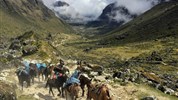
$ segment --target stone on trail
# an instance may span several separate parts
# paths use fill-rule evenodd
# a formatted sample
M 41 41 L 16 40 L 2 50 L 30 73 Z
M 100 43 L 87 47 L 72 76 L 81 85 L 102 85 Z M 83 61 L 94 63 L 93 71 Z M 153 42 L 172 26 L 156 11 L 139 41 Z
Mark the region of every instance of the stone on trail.
M 144 97 L 140 100 L 156 100 L 158 99 L 154 96 L 146 96 L 148 97 Z
M 35 93 L 33 97 L 38 100 L 41 98 L 36 94 Z

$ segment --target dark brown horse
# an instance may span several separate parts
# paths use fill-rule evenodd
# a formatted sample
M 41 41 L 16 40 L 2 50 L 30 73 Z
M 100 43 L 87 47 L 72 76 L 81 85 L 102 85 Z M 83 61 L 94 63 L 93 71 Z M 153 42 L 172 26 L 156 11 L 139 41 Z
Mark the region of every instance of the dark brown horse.
M 90 99 L 97 100 L 113 100 L 110 95 L 109 92 L 109 91 L 108 87 L 104 84 L 100 85 L 100 86 L 92 84 L 88 84 L 90 85 L 87 85 L 88 89 L 87 100 L 92 100 Z
M 59 92 L 58 96 L 60 96 L 61 94 L 61 90 L 62 92 L 62 96 L 64 97 L 63 90 L 63 86 L 64 84 L 67 80 L 68 76 L 65 74 L 61 75 L 63 76 L 59 76 L 55 79 L 48 78 L 46 85 L 46 89 L 48 85 L 49 87 L 49 93 L 50 95 L 50 91 L 54 97 L 54 94 L 52 88 L 57 88 Z M 61 89 L 60 90 L 60 88 L 61 88 Z
M 31 78 L 33 85 L 34 83 L 34 78 L 36 77 L 37 73 L 36 69 L 30 67 L 29 70 L 30 80 Z
M 84 96 L 84 94 L 85 90 L 84 92 L 85 85 L 87 85 L 91 84 L 92 79 L 90 79 L 87 75 L 83 74 L 81 74 L 79 78 L 80 82 L 80 86 L 82 90 L 82 96 Z
M 21 69 L 17 69 L 16 72 L 16 74 L 18 77 L 19 82 L 22 87 L 22 91 L 23 89 L 23 82 L 25 81 L 27 83 L 27 87 L 30 86 L 30 76 L 25 70 Z

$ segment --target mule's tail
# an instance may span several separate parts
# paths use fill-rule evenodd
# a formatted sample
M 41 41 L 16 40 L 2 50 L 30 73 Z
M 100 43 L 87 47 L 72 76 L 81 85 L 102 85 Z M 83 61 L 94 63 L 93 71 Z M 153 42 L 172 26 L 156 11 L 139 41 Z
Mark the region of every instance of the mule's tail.
M 106 91 L 107 95 L 107 100 L 112 100 L 112 99 L 108 90 Z

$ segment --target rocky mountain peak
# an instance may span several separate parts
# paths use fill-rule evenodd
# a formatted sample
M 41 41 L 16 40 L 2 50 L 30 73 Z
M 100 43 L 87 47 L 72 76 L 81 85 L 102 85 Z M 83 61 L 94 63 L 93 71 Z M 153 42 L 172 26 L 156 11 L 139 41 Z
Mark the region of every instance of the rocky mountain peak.
M 69 6 L 69 4 L 63 1 L 56 1 L 53 5 L 54 7 L 58 7 Z
M 100 20 L 102 20 L 108 22 L 112 20 L 113 21 L 116 16 L 117 18 L 118 13 L 119 13 L 124 16 L 126 16 L 131 19 L 136 17 L 138 15 L 132 14 L 131 14 L 127 8 L 123 6 L 117 6 L 117 4 L 116 3 L 112 3 L 110 4 L 106 7 L 105 8 L 102 13 L 98 18 Z M 124 20 L 121 20 L 117 22 L 123 21 Z

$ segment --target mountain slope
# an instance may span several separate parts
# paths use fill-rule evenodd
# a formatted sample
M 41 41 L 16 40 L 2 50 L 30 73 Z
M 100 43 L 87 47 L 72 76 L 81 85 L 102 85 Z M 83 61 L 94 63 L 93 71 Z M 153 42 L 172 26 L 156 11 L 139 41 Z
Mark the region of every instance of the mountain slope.
M 130 22 L 108 33 L 104 36 L 104 41 L 102 42 L 106 42 L 106 40 L 111 43 L 117 44 L 118 43 L 128 43 L 137 42 L 146 41 L 163 38 L 171 36 L 178 36 L 178 17 L 177 19 L 178 13 L 178 2 L 172 2 L 174 1 L 160 4 L 153 8 L 149 11 L 142 15 Z M 103 41 L 103 38 L 102 39 Z
M 0 32 L 4 34 L 4 33 L 9 34 L 18 33 L 18 34 L 25 31 L 33 30 L 46 32 L 44 31 L 52 32 L 59 32 L 70 33 L 71 30 L 70 27 L 61 20 L 56 17 L 53 12 L 48 9 L 48 8 L 44 6 L 41 0 L 1 0 L 0 3 L 0 15 L 1 21 L 0 19 L 1 29 L 0 27 L 1 31 Z
M 61 42 L 60 41 L 62 40 L 58 37 L 62 38 L 65 34 L 72 33 L 73 33 L 73 31 L 69 25 L 64 22 L 60 19 L 56 17 L 54 13 L 45 6 L 41 0 L 0 0 L 0 50 L 1 48 L 0 56 L 2 56 L 0 60 L 6 59 L 7 55 L 12 55 L 10 54 L 20 57 L 24 57 L 29 58 L 40 59 L 57 58 L 56 54 L 60 54 L 59 53 L 52 44 L 55 41 Z M 31 33 L 34 36 L 39 38 L 31 38 Z M 57 39 L 56 41 L 51 38 L 55 36 Z M 22 37 L 22 39 L 18 39 L 18 37 Z M 26 38 L 23 38 L 24 34 Z M 20 49 L 16 49 L 16 47 L 18 48 Z M 12 50 L 16 50 L 12 52 Z
M 63 51 L 65 52 L 66 56 L 68 55 L 72 55 L 77 58 L 77 57 L 81 59 L 89 59 L 93 62 L 98 60 L 99 64 L 101 61 L 109 63 L 108 62 L 110 61 L 103 61 L 108 57 L 110 60 L 111 58 L 116 59 L 129 59 L 144 53 L 152 52 L 154 50 L 168 48 L 171 46 L 175 48 L 177 48 L 177 44 L 175 43 L 178 43 L 177 39 L 178 33 L 178 21 L 177 16 L 178 12 L 178 3 L 176 2 L 167 2 L 165 3 L 159 4 L 149 11 L 140 16 L 128 23 L 110 32 L 103 35 L 95 35 L 88 38 L 80 38 L 76 40 L 71 40 L 66 43 L 68 49 L 64 49 Z M 76 53 L 74 55 L 73 52 L 75 49 Z M 92 60 L 95 59 L 94 61 Z M 71 53 L 70 52 L 71 49 Z

